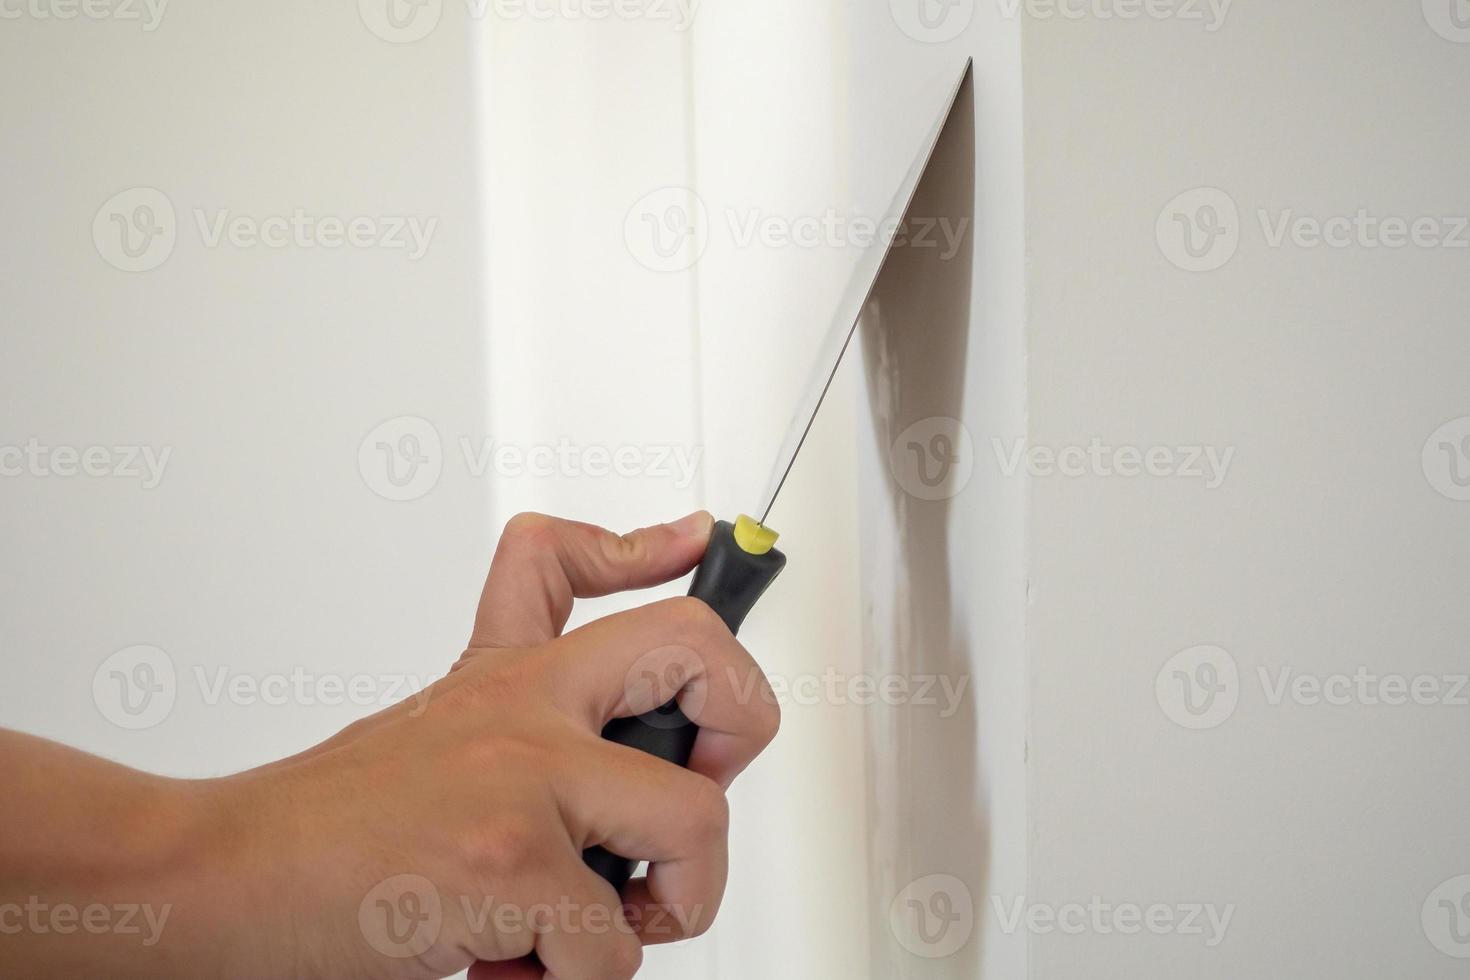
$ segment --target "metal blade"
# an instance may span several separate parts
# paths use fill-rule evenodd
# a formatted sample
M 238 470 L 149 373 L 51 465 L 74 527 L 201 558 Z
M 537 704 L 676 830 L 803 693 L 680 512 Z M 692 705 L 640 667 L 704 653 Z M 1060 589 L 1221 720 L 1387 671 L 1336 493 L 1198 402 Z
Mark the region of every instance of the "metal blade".
M 860 316 L 872 293 L 886 260 L 898 237 L 895 233 L 886 240 L 880 238 L 862 254 L 846 286 L 828 327 L 810 378 L 774 464 L 760 521 L 764 524 L 803 445 L 855 332 Z M 972 64 L 968 58 L 938 112 L 937 117 L 878 225 L 880 229 L 896 229 L 902 224 Z

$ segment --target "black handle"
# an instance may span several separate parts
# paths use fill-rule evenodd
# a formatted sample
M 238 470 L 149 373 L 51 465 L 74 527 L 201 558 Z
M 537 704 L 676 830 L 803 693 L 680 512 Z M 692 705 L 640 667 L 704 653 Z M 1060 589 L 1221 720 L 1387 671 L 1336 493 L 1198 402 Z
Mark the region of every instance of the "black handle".
M 773 548 L 759 556 L 743 550 L 736 540 L 732 523 L 720 520 L 714 525 L 706 553 L 696 571 L 688 594 L 704 601 L 717 613 L 733 633 L 737 633 L 748 612 L 787 563 L 784 554 Z M 654 710 L 635 717 L 614 719 L 605 726 L 601 736 L 611 741 L 632 747 L 686 768 L 699 728 L 682 713 L 676 698 Z M 593 870 L 619 890 L 628 882 L 639 861 L 613 854 L 599 846 L 584 850 L 584 860 Z

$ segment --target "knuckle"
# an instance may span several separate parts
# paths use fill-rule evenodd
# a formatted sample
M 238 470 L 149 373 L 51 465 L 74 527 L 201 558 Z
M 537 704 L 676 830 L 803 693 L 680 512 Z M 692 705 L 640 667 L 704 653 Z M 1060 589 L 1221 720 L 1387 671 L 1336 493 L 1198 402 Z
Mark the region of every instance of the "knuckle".
M 536 512 L 527 511 L 518 513 L 508 520 L 502 533 L 502 540 L 519 545 L 533 544 L 542 541 L 555 527 L 556 519 L 548 515 Z
M 608 531 L 602 539 L 607 559 L 619 562 L 640 563 L 649 557 L 649 548 L 645 535 L 635 532 L 618 535 Z
M 719 786 L 711 780 L 701 776 L 691 783 L 690 797 L 688 801 L 691 828 L 700 839 L 706 841 L 722 841 L 727 837 L 730 823 L 730 812 L 727 798 Z
M 684 933 L 687 938 L 698 938 L 704 935 L 712 927 L 714 918 L 713 914 L 705 914 L 703 910 L 695 910 L 684 924 Z
M 762 749 L 769 745 L 779 733 L 782 719 L 782 710 L 780 700 L 771 685 L 769 678 L 756 661 L 741 647 L 739 660 L 740 666 L 729 668 L 730 682 L 727 686 L 740 712 L 742 736 L 757 744 Z
M 708 638 L 728 633 L 728 629 L 715 611 L 703 600 L 690 596 L 683 596 L 668 600 L 670 614 L 675 623 L 693 637 Z
M 650 558 L 649 548 L 644 536 L 635 532 L 621 535 L 602 529 L 597 529 L 595 557 L 607 580 L 608 586 L 616 591 L 621 591 L 631 586 L 637 569 L 647 564 Z
M 756 723 L 755 735 L 763 748 L 770 745 L 779 733 L 782 720 L 782 711 L 779 701 L 767 683 L 764 694 L 757 702 L 755 717 Z
M 502 882 L 531 873 L 544 865 L 546 836 L 540 822 L 521 815 L 513 815 L 490 822 L 480 830 L 471 844 L 470 864 L 492 882 Z
M 641 967 L 643 960 L 643 949 L 641 943 L 634 936 L 617 934 L 617 941 L 611 944 L 607 955 L 606 974 L 611 980 L 632 980 Z

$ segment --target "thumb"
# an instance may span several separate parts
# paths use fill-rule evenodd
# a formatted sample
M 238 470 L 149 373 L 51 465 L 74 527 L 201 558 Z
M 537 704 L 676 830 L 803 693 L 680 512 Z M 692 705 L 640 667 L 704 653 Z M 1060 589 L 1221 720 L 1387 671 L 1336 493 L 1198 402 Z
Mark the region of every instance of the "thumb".
M 561 634 L 570 615 L 574 598 L 598 596 L 656 585 L 685 575 L 703 556 L 714 521 L 708 512 L 697 511 L 679 520 L 620 535 L 598 526 L 531 513 L 520 514 L 508 522 L 497 547 L 478 607 L 470 648 L 539 646 Z

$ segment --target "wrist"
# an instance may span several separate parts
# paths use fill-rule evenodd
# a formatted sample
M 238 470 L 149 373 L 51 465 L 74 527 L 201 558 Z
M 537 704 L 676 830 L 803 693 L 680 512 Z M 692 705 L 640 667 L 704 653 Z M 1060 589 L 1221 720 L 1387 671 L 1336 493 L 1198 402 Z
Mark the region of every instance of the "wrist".
M 234 776 L 176 784 L 162 821 L 175 831 L 168 859 L 174 894 L 180 897 L 175 913 L 181 940 L 177 952 L 197 968 L 196 976 L 271 978 L 301 976 L 294 909 L 300 890 L 290 887 L 290 870 L 295 859 L 290 827 L 281 822 L 279 808 L 270 806 L 270 780 L 252 771 Z

